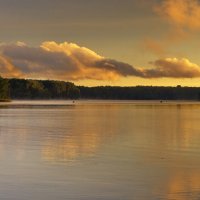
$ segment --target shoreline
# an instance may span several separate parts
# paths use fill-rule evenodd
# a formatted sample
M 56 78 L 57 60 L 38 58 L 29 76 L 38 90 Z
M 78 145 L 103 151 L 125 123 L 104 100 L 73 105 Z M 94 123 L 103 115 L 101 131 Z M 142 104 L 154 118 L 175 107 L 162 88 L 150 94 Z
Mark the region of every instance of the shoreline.
M 12 102 L 12 100 L 10 99 L 0 99 L 0 102 L 4 102 L 2 103 L 8 102 Z

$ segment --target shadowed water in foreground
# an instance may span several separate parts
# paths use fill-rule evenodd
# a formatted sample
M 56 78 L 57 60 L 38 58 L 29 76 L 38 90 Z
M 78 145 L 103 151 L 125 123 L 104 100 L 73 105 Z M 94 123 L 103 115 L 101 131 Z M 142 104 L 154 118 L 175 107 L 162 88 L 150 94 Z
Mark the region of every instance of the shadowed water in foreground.
M 200 199 L 200 193 L 200 109 L 200 104 L 193 102 L 161 102 L 107 101 L 82 101 L 78 102 L 62 101 L 47 102 L 43 101 L 35 102 L 14 102 L 0 105 L 0 199 L 19 200 L 53 200 L 57 199 L 62 200 L 68 199 L 85 200 L 175 200 Z

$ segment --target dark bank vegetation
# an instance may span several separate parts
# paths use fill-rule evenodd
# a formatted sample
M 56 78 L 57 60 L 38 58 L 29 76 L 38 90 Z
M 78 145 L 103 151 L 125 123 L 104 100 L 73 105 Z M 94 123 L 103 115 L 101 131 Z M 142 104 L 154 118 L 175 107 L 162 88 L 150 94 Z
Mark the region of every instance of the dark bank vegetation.
M 36 80 L 16 79 L 1 79 L 4 80 L 4 87 L 0 86 L 1 89 L 2 88 L 2 92 L 0 88 L 0 90 L 1 99 L 7 99 L 8 97 L 12 99 L 78 99 L 80 96 L 80 91 L 73 83 L 69 82 L 60 81 L 42 80 Z
M 9 88 L 8 80 L 4 79 L 0 77 L 0 102 L 10 101 L 9 92 L 8 94 Z
M 119 87 L 105 86 L 93 87 L 77 86 L 70 82 L 59 81 L 45 80 L 8 79 L 7 79 L 0 78 L 0 101 L 6 101 L 10 99 L 80 99 L 78 98 L 87 99 L 103 99 L 126 100 L 200 100 L 200 87 L 183 87 L 179 86 L 175 87 L 161 87 L 147 86 L 125 87 Z
M 200 88 L 196 87 L 183 87 L 179 86 L 175 87 L 163 87 L 147 86 L 125 87 L 112 87 L 108 86 L 102 87 L 86 87 L 80 86 L 82 87 L 79 87 L 81 95 L 81 98 L 90 99 L 105 99 L 126 100 L 200 100 Z
M 9 88 L 9 92 L 11 99 L 78 99 L 80 96 L 80 91 L 73 83 L 69 82 L 60 81 L 42 80 L 35 80 L 15 79 L 10 79 L 8 80 Z

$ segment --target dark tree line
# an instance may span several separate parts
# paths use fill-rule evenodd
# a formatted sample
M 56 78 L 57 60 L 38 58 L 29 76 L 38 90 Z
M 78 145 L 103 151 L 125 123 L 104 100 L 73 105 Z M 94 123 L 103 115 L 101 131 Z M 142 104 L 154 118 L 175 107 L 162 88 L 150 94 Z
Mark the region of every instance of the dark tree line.
M 80 97 L 80 91 L 73 83 L 69 82 L 60 81 L 42 80 L 35 80 L 15 79 L 8 79 L 8 84 L 9 94 L 11 99 L 76 99 Z
M 81 94 L 81 98 L 88 99 L 106 99 L 127 100 L 200 100 L 200 88 L 194 87 L 183 87 L 179 86 L 175 87 L 161 87 L 147 86 L 125 87 L 112 87 L 108 86 L 102 87 L 104 86 L 94 87 L 87 87 L 81 86 L 79 87 Z
M 147 86 L 125 87 L 119 87 L 105 86 L 94 87 L 76 86 L 70 82 L 59 81 L 43 80 L 36 80 L 14 79 L 4 79 L 0 77 L 0 100 L 9 99 L 72 99 L 76 99 L 80 98 L 85 99 L 105 99 L 128 100 L 200 100 L 200 87 L 183 87 L 179 86 L 175 87 L 159 87 Z
M 7 80 L 0 77 L 0 100 L 2 100 L 9 99 L 9 95 L 8 91 L 9 91 L 8 85 L 8 81 Z

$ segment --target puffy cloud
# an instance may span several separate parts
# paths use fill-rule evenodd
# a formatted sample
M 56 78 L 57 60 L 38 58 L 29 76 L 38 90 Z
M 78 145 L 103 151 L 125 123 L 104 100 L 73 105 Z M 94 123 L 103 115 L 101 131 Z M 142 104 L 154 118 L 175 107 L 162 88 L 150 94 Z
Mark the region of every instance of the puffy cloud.
M 4 57 L 0 55 L 0 75 L 12 77 L 21 77 L 22 75 L 21 71 L 14 66 L 12 64 L 9 60 Z
M 128 76 L 135 76 L 145 78 L 159 78 L 163 77 L 182 78 L 200 77 L 200 67 L 186 59 L 168 58 L 160 59 L 150 63 L 155 66 L 152 68 L 138 68 L 134 67 L 129 64 L 112 59 L 106 58 L 85 47 L 81 47 L 75 44 L 65 42 L 59 44 L 55 42 L 44 42 L 38 47 L 30 47 L 21 42 L 16 44 L 12 44 L 8 45 L 4 44 L 0 46 L 0 74 L 4 77 L 14 77 L 44 79 L 71 80 L 91 79 L 102 80 L 112 80 Z
M 161 4 L 155 8 L 156 12 L 160 15 L 165 18 L 170 22 L 179 27 L 191 29 L 190 30 L 196 29 L 200 29 L 200 4 L 198 0 L 163 0 Z
M 5 77 L 14 77 L 37 78 L 44 78 L 66 80 L 94 79 L 99 80 L 111 80 L 116 79 L 122 76 L 128 76 L 133 74 L 138 75 L 138 73 L 136 69 L 130 65 L 125 63 L 110 59 L 105 58 L 97 54 L 93 51 L 87 48 L 78 46 L 77 44 L 64 42 L 64 43 L 59 44 L 55 42 L 46 42 L 42 43 L 39 47 L 30 47 L 25 44 L 21 42 L 16 43 L 18 44 L 2 45 L 0 47 L 0 51 L 2 59 L 7 63 L 2 66 L 0 73 Z M 11 70 L 16 72 L 12 74 Z
M 65 42 L 65 43 L 58 44 L 55 42 L 46 42 L 42 43 L 39 47 L 30 47 L 21 42 L 16 44 L 6 45 L 5 44 L 0 46 L 1 57 L 7 64 L 2 65 L 0 73 L 6 77 L 18 77 L 18 76 L 30 78 L 46 78 L 61 79 L 65 80 L 90 79 L 97 79 L 101 80 L 108 79 L 114 79 L 121 75 L 117 71 L 108 69 L 106 67 L 101 69 L 99 66 L 95 66 L 96 62 L 104 60 L 104 58 L 98 55 L 94 52 L 84 47 L 80 47 L 76 44 L 70 43 Z M 17 74 L 10 74 L 10 68 L 17 70 L 19 73 Z
M 181 78 L 191 78 L 200 77 L 200 66 L 199 66 L 196 64 L 191 62 L 187 59 L 183 58 L 182 59 L 172 58 L 167 58 L 163 59 L 160 59 L 150 63 L 155 66 L 155 68 L 144 70 L 143 69 L 143 73 L 145 77 L 156 78 L 162 77 Z

